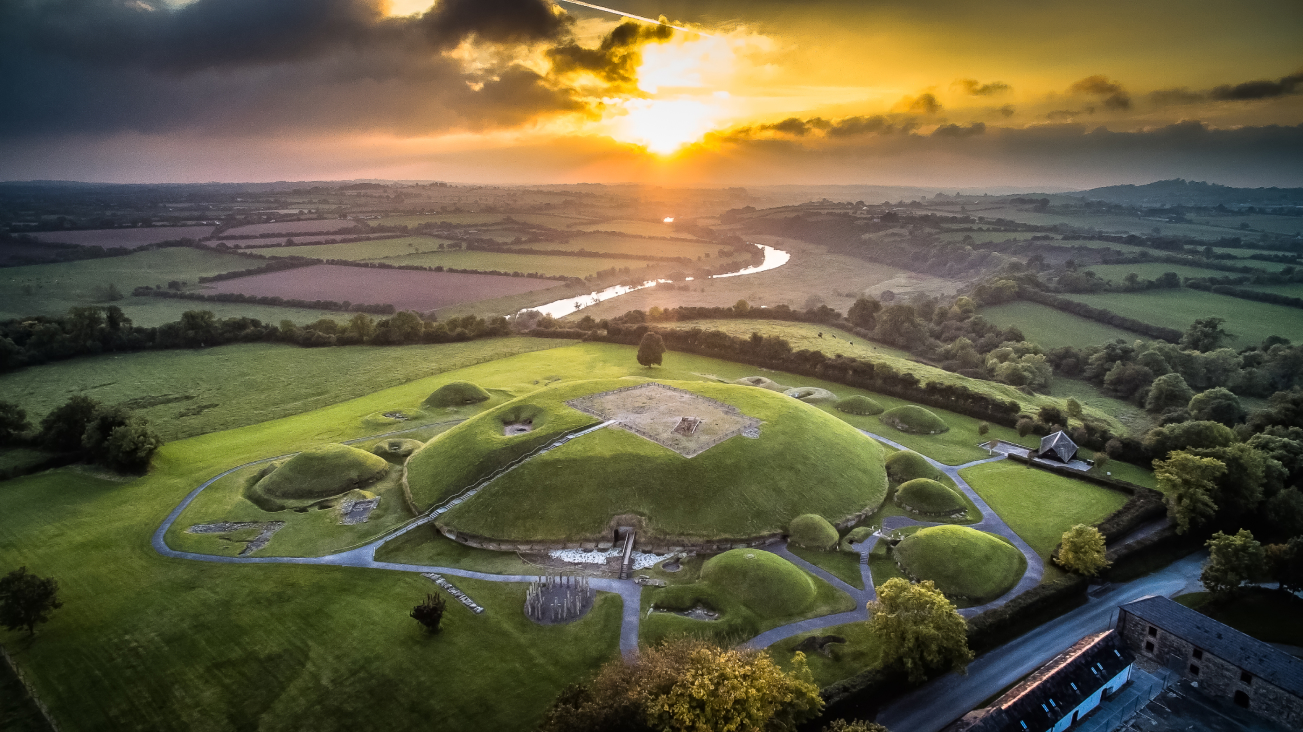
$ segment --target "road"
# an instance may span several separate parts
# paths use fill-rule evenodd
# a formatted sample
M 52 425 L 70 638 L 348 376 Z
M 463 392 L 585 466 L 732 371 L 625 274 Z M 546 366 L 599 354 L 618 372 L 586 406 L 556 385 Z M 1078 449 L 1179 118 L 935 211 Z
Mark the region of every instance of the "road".
M 967 675 L 948 674 L 927 683 L 883 709 L 876 720 L 896 732 L 936 732 L 1023 677 L 1086 635 L 1109 628 L 1116 616 L 1119 605 L 1150 595 L 1170 596 L 1188 591 L 1203 590 L 1198 577 L 1207 553 L 1198 552 L 1154 573 L 1125 584 L 1115 585 L 1112 590 L 1097 598 L 1091 598 L 1087 604 L 1031 631 L 1017 639 L 984 654 L 969 665 Z

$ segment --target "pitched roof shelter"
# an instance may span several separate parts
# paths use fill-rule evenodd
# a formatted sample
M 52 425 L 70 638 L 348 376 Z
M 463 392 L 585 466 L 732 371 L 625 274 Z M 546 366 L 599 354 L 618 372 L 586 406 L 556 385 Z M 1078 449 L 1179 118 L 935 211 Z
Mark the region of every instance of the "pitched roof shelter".
M 1072 461 L 1076 454 L 1078 449 L 1077 445 L 1061 430 L 1042 438 L 1037 455 L 1038 457 L 1058 460 L 1066 464 Z

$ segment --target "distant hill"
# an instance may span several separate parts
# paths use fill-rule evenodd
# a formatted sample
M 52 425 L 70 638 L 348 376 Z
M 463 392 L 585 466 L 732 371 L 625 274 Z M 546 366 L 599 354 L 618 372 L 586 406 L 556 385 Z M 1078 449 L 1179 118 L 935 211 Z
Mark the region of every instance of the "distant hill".
M 1303 188 L 1237 188 L 1204 182 L 1173 179 L 1142 185 L 1120 185 L 1097 188 L 1074 194 L 1089 199 L 1121 204 L 1145 206 L 1214 206 L 1221 204 L 1229 207 L 1258 206 L 1278 207 L 1285 206 L 1303 206 Z

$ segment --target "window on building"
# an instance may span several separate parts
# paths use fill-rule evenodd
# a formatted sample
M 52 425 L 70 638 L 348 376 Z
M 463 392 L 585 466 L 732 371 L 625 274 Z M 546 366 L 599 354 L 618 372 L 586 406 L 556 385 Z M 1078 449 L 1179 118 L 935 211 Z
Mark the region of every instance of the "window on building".
M 1029 728 L 1028 727 L 1025 721 L 1020 720 L 1020 725 L 1023 730 L 1027 730 Z
M 1157 629 L 1153 626 L 1148 626 L 1148 635 L 1151 637 L 1156 637 Z
M 1250 705 L 1250 697 L 1243 691 L 1236 691 L 1234 695 L 1234 703 L 1239 706 L 1247 709 Z
M 1193 650 L 1192 655 L 1194 659 L 1199 660 L 1203 660 L 1203 651 L 1197 648 Z
M 1145 644 L 1145 650 L 1152 653 L 1155 647 L 1153 642 L 1147 641 Z
M 1241 682 L 1247 685 L 1251 685 L 1253 679 L 1252 674 L 1246 671 L 1242 671 L 1240 677 Z
M 1194 664 L 1189 664 L 1189 671 L 1191 675 L 1198 675 L 1200 671 L 1200 667 Z

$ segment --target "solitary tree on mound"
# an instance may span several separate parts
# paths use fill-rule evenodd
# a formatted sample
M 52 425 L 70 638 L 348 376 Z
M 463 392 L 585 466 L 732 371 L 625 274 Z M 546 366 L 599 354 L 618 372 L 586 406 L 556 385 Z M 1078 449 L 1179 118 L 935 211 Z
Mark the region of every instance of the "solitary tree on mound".
M 50 612 L 63 606 L 58 599 L 58 582 L 52 578 L 44 578 L 33 574 L 29 574 L 25 566 L 9 573 L 0 580 L 0 623 L 10 630 L 27 629 L 29 637 L 34 635 L 36 625 L 48 621 Z
M 426 601 L 414 607 L 409 616 L 416 620 L 430 632 L 437 632 L 446 607 L 446 601 L 441 595 L 433 594 L 427 594 Z
M 1057 562 L 1061 566 L 1070 571 L 1087 576 L 1093 576 L 1111 564 L 1106 558 L 1106 549 L 1104 537 L 1096 528 L 1082 524 L 1077 524 L 1063 534 Z
M 911 682 L 922 682 L 930 669 L 943 669 L 965 674 L 967 663 L 975 657 L 967 645 L 966 622 L 956 608 L 929 580 L 914 585 L 903 578 L 891 578 L 878 589 L 878 601 L 867 603 L 869 628 L 882 643 L 882 657 L 885 664 L 898 663 L 904 667 Z
M 662 364 L 662 356 L 666 349 L 662 338 L 659 334 L 652 332 L 647 332 L 642 337 L 637 354 L 637 360 L 639 364 L 645 367 Z

